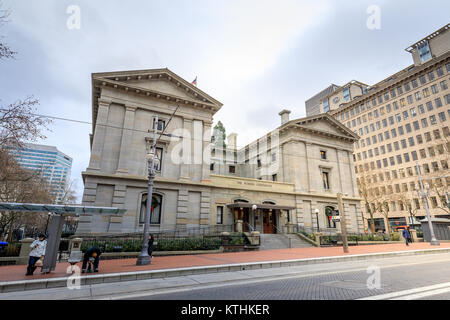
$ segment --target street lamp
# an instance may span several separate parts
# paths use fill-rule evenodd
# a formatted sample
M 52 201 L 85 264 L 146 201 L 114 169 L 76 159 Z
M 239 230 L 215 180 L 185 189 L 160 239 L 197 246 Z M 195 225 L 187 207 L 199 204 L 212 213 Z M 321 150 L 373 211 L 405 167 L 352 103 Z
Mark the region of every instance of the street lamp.
M 318 220 L 319 209 L 316 208 L 315 211 L 317 223 L 317 229 L 318 233 L 320 231 L 319 226 L 319 218 Z
M 51 212 L 48 212 L 48 216 L 45 230 L 44 234 L 47 234 L 47 232 L 50 216 L 51 218 L 52 214 Z
M 156 169 L 159 163 L 159 160 L 156 155 L 156 140 L 158 119 L 157 115 L 154 119 L 153 128 L 154 133 L 152 145 L 150 152 L 147 154 L 148 174 L 148 187 L 147 202 L 145 218 L 144 227 L 144 233 L 141 253 L 140 254 L 137 259 L 136 265 L 147 265 L 151 263 L 151 260 L 148 254 L 148 240 L 149 234 L 150 220 L 152 197 L 153 189 L 155 174 Z
M 416 162 L 416 169 L 418 174 L 420 186 L 420 189 L 418 184 L 415 184 L 415 187 L 418 194 L 419 198 L 422 197 L 426 211 L 428 220 L 428 222 L 431 238 L 430 244 L 433 245 L 440 245 L 437 239 L 436 239 L 432 225 L 431 217 L 428 206 L 427 197 L 429 193 L 429 185 L 427 182 L 425 185 L 425 191 L 421 176 L 418 162 Z

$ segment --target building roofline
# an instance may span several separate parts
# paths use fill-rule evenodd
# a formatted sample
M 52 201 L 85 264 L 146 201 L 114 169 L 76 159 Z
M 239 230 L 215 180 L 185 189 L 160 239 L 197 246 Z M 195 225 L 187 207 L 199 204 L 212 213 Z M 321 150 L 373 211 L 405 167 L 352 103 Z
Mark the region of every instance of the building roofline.
M 437 30 L 418 41 L 406 48 L 405 47 L 405 51 L 411 53 L 417 45 L 429 40 L 430 40 L 436 37 L 444 32 L 448 31 L 450 28 L 450 23 L 449 23 Z

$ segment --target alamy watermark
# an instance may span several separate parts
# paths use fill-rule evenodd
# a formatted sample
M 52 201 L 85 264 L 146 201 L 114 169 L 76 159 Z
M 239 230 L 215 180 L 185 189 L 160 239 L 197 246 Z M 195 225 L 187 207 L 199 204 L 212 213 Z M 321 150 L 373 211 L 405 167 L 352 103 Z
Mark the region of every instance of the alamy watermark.
M 77 5 L 69 5 L 66 10 L 66 13 L 70 15 L 67 19 L 66 25 L 69 30 L 80 29 L 81 27 L 81 10 L 79 6 Z
M 381 268 L 378 266 L 374 265 L 367 267 L 366 273 L 371 275 L 367 278 L 366 284 L 368 289 L 370 290 L 374 290 L 381 289 Z
M 381 28 L 381 8 L 377 5 L 372 5 L 368 7 L 366 11 L 369 16 L 366 21 L 366 25 L 369 30 L 380 30 Z

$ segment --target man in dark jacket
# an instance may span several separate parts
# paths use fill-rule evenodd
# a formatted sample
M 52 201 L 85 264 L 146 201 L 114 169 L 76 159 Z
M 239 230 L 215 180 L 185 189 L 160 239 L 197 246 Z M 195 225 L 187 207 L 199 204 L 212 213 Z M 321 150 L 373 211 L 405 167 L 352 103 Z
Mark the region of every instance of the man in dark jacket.
M 87 264 L 90 259 L 94 260 L 93 263 L 94 268 L 94 272 L 98 272 L 99 260 L 99 258 L 102 252 L 101 252 L 100 248 L 96 247 L 91 247 L 85 252 L 82 267 L 82 273 L 85 273 Z M 90 270 L 90 265 L 88 270 L 89 272 Z
M 406 245 L 408 246 L 409 245 L 410 237 L 411 237 L 410 234 L 409 230 L 406 228 L 404 229 L 402 234 L 406 241 Z

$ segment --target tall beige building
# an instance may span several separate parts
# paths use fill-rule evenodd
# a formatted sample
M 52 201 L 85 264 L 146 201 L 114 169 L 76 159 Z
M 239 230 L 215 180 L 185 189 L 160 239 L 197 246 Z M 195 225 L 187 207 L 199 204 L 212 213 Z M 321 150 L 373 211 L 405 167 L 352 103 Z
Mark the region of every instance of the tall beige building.
M 426 216 L 424 205 L 416 190 L 418 179 L 416 164 L 418 164 L 425 183 L 429 185 L 428 204 L 431 210 L 431 215 L 437 217 L 450 217 L 448 206 L 450 179 L 448 166 L 450 161 L 450 92 L 448 87 L 450 80 L 450 23 L 404 50 L 412 54 L 414 63 L 406 68 L 367 88 L 363 94 L 338 107 L 330 105 L 330 114 L 361 137 L 355 142 L 353 155 L 364 215 L 365 227 L 369 227 L 368 220 L 372 211 L 376 230 L 384 230 L 396 226 L 415 223 Z M 331 99 L 343 91 L 343 86 L 318 101 L 320 105 L 329 105 Z
M 300 119 L 289 119 L 289 110 L 280 111 L 280 125 L 243 148 L 237 148 L 236 134 L 231 134 L 224 158 L 211 142 L 211 128 L 214 114 L 222 107 L 221 103 L 168 69 L 151 69 L 98 73 L 92 74 L 92 112 L 93 120 L 90 163 L 83 173 L 84 190 L 83 205 L 115 207 L 127 210 L 122 216 L 112 216 L 83 214 L 80 218 L 77 234 L 92 234 L 142 232 L 147 210 L 148 164 L 147 154 L 153 142 L 155 130 L 162 135 L 156 141 L 156 154 L 158 161 L 152 197 L 152 209 L 150 219 L 151 233 L 198 228 L 219 228 L 225 230 L 248 231 L 255 230 L 265 234 L 292 232 L 301 228 L 311 231 L 319 229 L 331 233 L 340 232 L 340 223 L 329 220 L 338 206 L 337 193 L 342 193 L 348 232 L 363 232 L 363 222 L 353 165 L 353 144 L 359 137 L 327 113 Z

